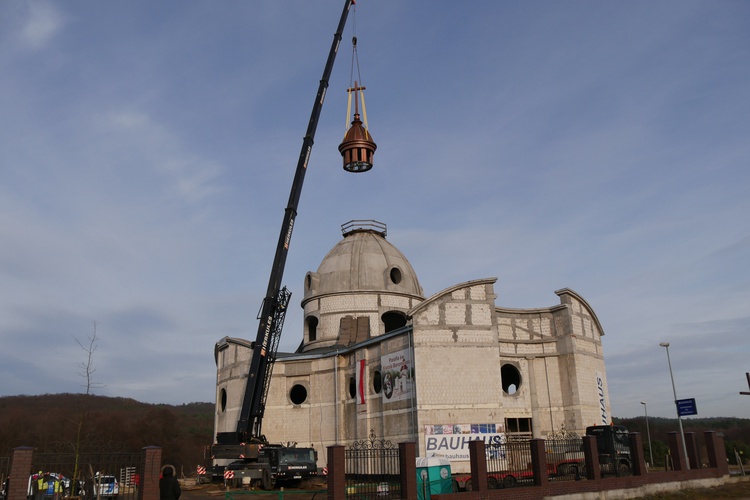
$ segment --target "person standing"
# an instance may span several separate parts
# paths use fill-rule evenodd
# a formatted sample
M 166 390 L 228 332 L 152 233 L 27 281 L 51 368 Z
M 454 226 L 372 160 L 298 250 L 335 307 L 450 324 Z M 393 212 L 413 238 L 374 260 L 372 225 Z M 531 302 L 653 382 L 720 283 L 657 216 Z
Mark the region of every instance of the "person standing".
M 174 476 L 174 470 L 172 466 L 166 466 L 163 470 L 162 477 L 159 482 L 160 490 L 160 500 L 179 500 L 181 493 L 181 489 L 178 480 Z
M 37 478 L 35 482 L 36 483 L 35 498 L 37 500 L 43 500 L 47 492 L 48 486 L 47 480 L 43 472 L 39 471 Z

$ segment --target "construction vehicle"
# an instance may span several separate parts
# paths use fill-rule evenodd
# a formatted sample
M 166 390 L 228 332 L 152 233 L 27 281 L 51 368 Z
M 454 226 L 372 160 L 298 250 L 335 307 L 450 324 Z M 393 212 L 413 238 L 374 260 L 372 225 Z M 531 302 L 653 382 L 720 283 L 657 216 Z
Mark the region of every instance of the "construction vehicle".
M 608 425 L 588 426 L 586 430 L 586 435 L 592 436 L 596 436 L 598 458 L 602 474 L 614 474 L 620 476 L 629 475 L 632 470 L 632 464 L 629 439 L 629 432 L 624 426 Z
M 217 432 L 215 444 L 210 447 L 211 465 L 199 468 L 199 482 L 210 478 L 223 478 L 242 479 L 242 485 L 258 485 L 266 490 L 273 489 L 277 480 L 299 480 L 317 475 L 317 457 L 315 449 L 269 443 L 262 433 L 262 424 L 269 387 L 285 316 L 291 294 L 286 287 L 280 288 L 303 183 L 328 83 L 351 5 L 354 0 L 345 0 L 345 4 L 320 82 L 300 154 L 277 245 L 266 294 L 260 310 L 258 329 L 247 377 L 246 387 L 235 432 Z M 224 467 L 216 465 L 217 459 L 225 463 L 227 459 L 234 460 Z
M 628 430 L 624 426 L 606 425 L 598 425 L 586 427 L 586 435 L 596 437 L 597 453 L 601 473 L 622 476 L 631 475 L 632 465 Z M 558 477 L 570 477 L 578 479 L 586 474 L 586 465 L 583 449 L 576 447 L 576 449 L 567 451 L 562 455 L 552 457 L 548 456 L 547 470 L 549 478 Z M 533 472 L 529 465 L 527 469 L 513 470 L 487 471 L 487 489 L 508 488 L 523 483 L 533 482 Z M 472 491 L 471 474 L 463 473 L 455 473 L 452 478 L 454 491 Z

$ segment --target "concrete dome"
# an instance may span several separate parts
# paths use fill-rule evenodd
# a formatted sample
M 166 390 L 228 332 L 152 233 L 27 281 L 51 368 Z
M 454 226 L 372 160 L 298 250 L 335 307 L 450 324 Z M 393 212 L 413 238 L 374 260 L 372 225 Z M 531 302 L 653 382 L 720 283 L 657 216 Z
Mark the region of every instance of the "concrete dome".
M 316 273 L 308 273 L 305 280 L 305 299 L 320 295 L 347 292 L 385 292 L 405 294 L 423 298 L 423 291 L 416 274 L 408 260 L 398 249 L 385 239 L 386 233 L 386 225 L 373 221 L 353 221 L 342 226 L 344 238 L 325 256 Z

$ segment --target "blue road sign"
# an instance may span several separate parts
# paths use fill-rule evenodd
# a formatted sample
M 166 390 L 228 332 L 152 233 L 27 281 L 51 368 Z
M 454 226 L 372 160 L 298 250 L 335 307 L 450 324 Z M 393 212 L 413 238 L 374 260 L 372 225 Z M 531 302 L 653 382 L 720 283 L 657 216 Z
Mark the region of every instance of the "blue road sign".
M 696 403 L 694 398 L 676 400 L 678 415 L 681 416 L 697 415 Z

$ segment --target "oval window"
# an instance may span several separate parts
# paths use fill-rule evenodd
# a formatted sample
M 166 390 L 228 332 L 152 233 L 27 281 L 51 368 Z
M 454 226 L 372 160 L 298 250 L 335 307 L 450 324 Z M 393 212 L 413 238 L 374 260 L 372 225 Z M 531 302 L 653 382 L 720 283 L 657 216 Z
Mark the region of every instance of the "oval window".
M 299 405 L 305 402 L 307 398 L 307 389 L 303 385 L 299 384 L 295 384 L 291 389 L 289 395 L 291 402 L 296 405 Z
M 503 391 L 509 395 L 513 395 L 519 390 L 521 382 L 521 376 L 517 366 L 510 364 L 504 364 L 501 368 L 501 379 Z
M 400 269 L 396 267 L 393 267 L 390 271 L 390 277 L 391 281 L 395 284 L 399 284 L 400 283 L 402 279 L 402 275 Z
M 382 377 L 380 371 L 377 371 L 377 370 L 373 372 L 373 389 L 376 394 L 380 394 L 382 389 Z

